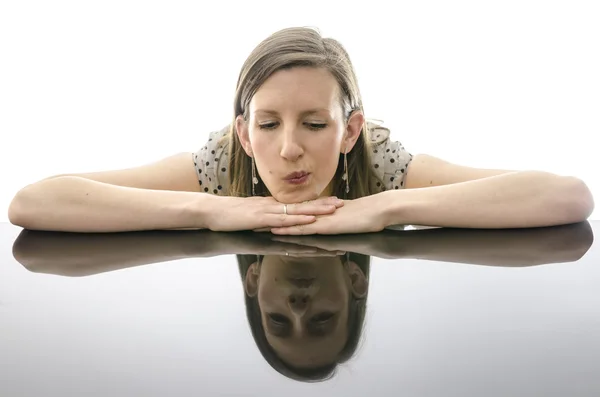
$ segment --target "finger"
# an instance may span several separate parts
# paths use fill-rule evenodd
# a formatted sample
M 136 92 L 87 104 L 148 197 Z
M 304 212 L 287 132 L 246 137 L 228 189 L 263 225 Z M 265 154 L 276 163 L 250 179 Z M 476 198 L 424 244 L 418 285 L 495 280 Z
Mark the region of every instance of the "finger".
M 300 237 L 292 235 L 288 236 L 281 235 L 283 236 L 275 236 L 271 237 L 271 240 L 274 241 L 289 244 L 311 245 L 312 246 L 320 246 L 322 242 L 317 236 L 310 236 Z
M 333 252 L 322 250 L 314 250 L 316 251 L 299 253 L 293 252 L 286 252 L 285 254 L 286 256 L 295 257 L 303 257 L 307 258 L 312 257 L 332 257 L 337 256 L 335 252 Z
M 327 198 L 323 198 L 311 201 L 307 201 L 300 203 L 285 204 L 281 203 L 276 203 L 269 207 L 269 212 L 277 214 L 300 215 L 324 215 L 333 213 L 338 208 L 344 205 L 344 201 L 335 197 L 329 197 Z
M 252 230 L 255 232 L 270 232 L 271 228 L 269 227 L 265 227 L 267 228 L 262 228 Z
M 285 256 L 296 257 L 312 258 L 317 257 L 335 257 L 343 255 L 345 255 L 345 253 L 334 252 L 332 251 L 320 250 L 310 253 L 294 254 L 290 253 Z
M 313 201 L 312 202 L 320 204 L 330 205 L 334 205 L 339 208 L 340 207 L 344 205 L 344 200 L 340 199 L 335 196 L 328 196 L 330 197 L 325 197 L 317 199 Z
M 295 224 L 297 225 L 289 226 L 275 227 L 271 229 L 271 233 L 279 235 L 304 235 L 315 234 L 316 232 L 315 228 L 311 226 L 313 225 Z
M 343 200 L 335 199 L 336 200 L 328 199 L 320 200 L 302 203 L 293 204 L 287 206 L 287 210 L 288 214 L 303 215 L 308 215 L 312 214 L 319 215 L 325 215 L 334 213 L 336 209 L 344 205 Z
M 305 203 L 288 205 L 287 209 L 287 213 L 291 215 L 323 215 L 332 214 L 338 208 L 332 204 L 321 204 L 312 202 L 310 203 Z
M 298 256 L 309 256 L 314 255 L 318 253 L 318 249 L 315 247 L 309 247 L 297 246 L 290 244 L 291 245 L 286 245 L 271 247 L 266 250 L 265 254 L 272 255 Z
M 285 248 L 285 253 L 291 256 L 336 256 L 345 255 L 346 251 L 337 250 L 333 249 L 329 249 L 322 247 L 310 246 L 306 250 L 300 251 L 293 249 Z
M 286 214 L 281 214 L 266 214 L 264 219 L 263 224 L 269 225 L 270 228 L 279 227 L 288 227 L 296 225 L 301 225 L 313 223 L 316 219 L 316 217 L 311 215 L 294 215 Z
M 316 247 L 323 250 L 334 251 L 341 255 L 345 254 L 345 249 L 344 244 L 337 242 L 337 239 L 323 238 L 325 236 L 313 235 L 304 236 L 288 235 L 275 235 L 271 237 L 271 241 L 287 244 L 297 244 Z M 352 247 L 352 245 L 346 244 L 345 247 Z
M 298 235 L 286 235 L 282 233 L 284 228 L 275 228 L 271 230 L 272 235 L 271 240 L 275 242 L 287 244 L 296 244 L 317 247 L 321 249 L 334 251 L 339 249 L 318 239 L 318 235 L 306 235 L 302 236 Z

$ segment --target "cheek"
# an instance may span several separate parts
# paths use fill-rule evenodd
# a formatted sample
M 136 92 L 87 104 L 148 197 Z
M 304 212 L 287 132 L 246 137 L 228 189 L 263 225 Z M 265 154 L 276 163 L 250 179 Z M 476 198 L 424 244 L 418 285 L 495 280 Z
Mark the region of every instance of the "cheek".
M 259 157 L 270 150 L 269 149 L 273 142 L 273 140 L 266 137 L 265 134 L 259 133 L 250 133 L 250 143 L 254 154 Z
M 318 142 L 312 149 L 313 157 L 316 163 L 320 165 L 319 172 L 330 177 L 334 173 L 338 166 L 340 151 L 340 145 L 338 140 L 335 136 L 330 138 L 325 141 Z
M 330 274 L 324 277 L 320 291 L 319 291 L 322 298 L 331 301 L 338 302 L 343 305 L 347 300 L 350 294 L 349 286 L 346 281 L 344 275 L 341 271 L 335 270 Z
M 266 177 L 267 171 L 268 171 L 277 166 L 278 153 L 276 140 L 266 134 L 260 133 L 260 132 L 251 136 L 251 141 L 252 149 L 257 167 L 264 173 L 263 177 Z
M 344 280 L 340 280 L 333 283 L 328 286 L 330 287 L 323 290 L 325 296 L 329 299 L 336 302 L 345 302 L 349 295 L 349 291 L 346 285 L 343 281 Z
M 259 283 L 258 288 L 258 292 L 257 296 L 260 306 L 270 306 L 279 299 L 280 299 L 282 294 L 275 281 L 271 279 L 262 278 Z
M 334 131 L 328 131 L 312 137 L 308 140 L 307 146 L 312 156 L 325 164 L 336 163 L 339 157 L 341 141 L 341 135 Z

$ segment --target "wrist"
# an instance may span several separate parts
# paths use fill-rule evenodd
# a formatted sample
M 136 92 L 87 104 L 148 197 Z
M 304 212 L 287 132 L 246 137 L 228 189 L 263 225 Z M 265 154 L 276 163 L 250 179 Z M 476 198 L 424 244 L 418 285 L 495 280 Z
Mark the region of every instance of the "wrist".
M 405 215 L 409 212 L 408 209 L 410 205 L 407 199 L 408 197 L 403 190 L 395 189 L 393 190 L 388 190 L 381 193 L 383 199 L 381 203 L 381 207 L 383 210 L 384 227 L 387 228 L 392 226 L 409 224 L 408 217 Z
M 211 223 L 211 215 L 219 212 L 217 206 L 218 208 L 219 203 L 224 198 L 207 193 L 192 193 L 192 199 L 187 202 L 183 210 L 183 216 L 190 224 L 191 222 L 193 228 L 206 229 L 210 229 Z

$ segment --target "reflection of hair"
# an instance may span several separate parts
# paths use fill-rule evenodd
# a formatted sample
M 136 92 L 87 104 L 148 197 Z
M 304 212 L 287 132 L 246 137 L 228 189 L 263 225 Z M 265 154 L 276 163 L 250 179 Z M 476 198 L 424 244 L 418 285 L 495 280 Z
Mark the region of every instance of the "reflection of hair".
M 359 110 L 364 112 L 361 95 L 352 63 L 347 52 L 339 42 L 330 38 L 323 38 L 315 29 L 305 28 L 286 28 L 272 34 L 258 45 L 247 58 L 240 72 L 235 93 L 233 122 L 229 125 L 229 165 L 230 195 L 245 197 L 252 196 L 251 159 L 242 148 L 235 130 L 235 120 L 240 114 L 248 121 L 248 109 L 252 98 L 261 85 L 274 73 L 280 70 L 301 66 L 326 68 L 337 80 L 340 90 L 340 101 L 346 122 L 353 111 Z M 376 184 L 381 182 L 373 171 L 370 156 L 370 141 L 368 137 L 368 125 L 365 121 L 360 135 L 353 149 L 347 154 L 348 166 L 348 176 L 351 181 L 349 194 L 345 193 L 345 183 L 341 177 L 343 173 L 343 155 L 340 156 L 335 176 L 332 195 L 352 199 L 369 195 L 382 191 Z M 256 187 L 256 195 L 267 195 L 267 190 L 261 180 Z
M 247 318 L 253 337 L 258 348 L 265 359 L 276 371 L 294 380 L 310 382 L 326 380 L 333 376 L 338 365 L 346 362 L 355 354 L 362 334 L 366 311 L 366 298 L 356 298 L 351 292 L 349 301 L 347 330 L 348 330 L 346 343 L 335 361 L 324 366 L 312 368 L 298 368 L 291 366 L 278 357 L 274 350 L 267 341 L 261 318 L 261 314 L 257 297 L 251 298 L 244 292 Z M 238 264 L 241 277 L 244 283 L 249 266 L 258 260 L 262 262 L 262 256 L 250 255 L 237 255 Z M 368 281 L 370 265 L 370 256 L 352 253 L 342 257 L 354 262 L 358 265 Z

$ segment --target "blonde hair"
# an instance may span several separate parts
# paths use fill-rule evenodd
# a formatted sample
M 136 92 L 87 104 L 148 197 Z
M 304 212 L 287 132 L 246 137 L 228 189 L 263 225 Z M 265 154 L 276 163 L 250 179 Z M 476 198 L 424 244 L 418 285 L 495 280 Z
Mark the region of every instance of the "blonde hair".
M 236 119 L 241 114 L 247 121 L 249 105 L 253 96 L 264 82 L 274 73 L 280 70 L 296 67 L 305 67 L 326 68 L 335 78 L 339 84 L 340 101 L 345 123 L 354 111 L 364 111 L 356 75 L 348 54 L 339 42 L 331 38 L 323 38 L 317 30 L 310 28 L 294 27 L 280 30 L 266 38 L 253 50 L 244 63 L 240 72 L 235 93 L 233 118 L 228 136 L 229 144 L 229 195 L 247 197 L 252 195 L 252 166 L 251 159 L 244 150 L 235 129 Z M 346 184 L 342 179 L 344 165 L 342 153 L 332 184 L 332 194 L 342 198 L 352 199 L 370 195 L 381 191 L 383 184 L 376 175 L 372 167 L 370 142 L 368 132 L 368 123 L 364 121 L 357 143 L 347 155 L 348 173 L 350 191 L 346 195 L 345 188 Z M 265 185 L 260 181 L 255 187 L 257 195 L 269 195 Z

